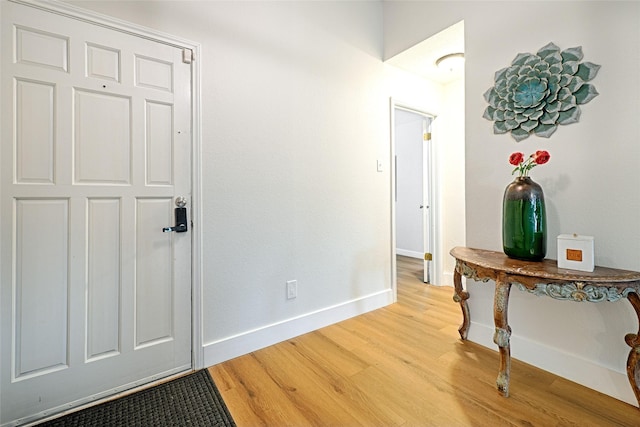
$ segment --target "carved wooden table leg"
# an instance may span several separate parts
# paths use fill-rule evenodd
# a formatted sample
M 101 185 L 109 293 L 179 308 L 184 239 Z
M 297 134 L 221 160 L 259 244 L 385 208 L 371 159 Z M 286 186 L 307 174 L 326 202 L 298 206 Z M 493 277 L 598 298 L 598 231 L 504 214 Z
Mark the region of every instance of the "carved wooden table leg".
M 511 284 L 498 276 L 496 283 L 494 302 L 494 317 L 495 325 L 494 342 L 498 345 L 500 354 L 500 368 L 496 383 L 499 391 L 503 396 L 508 397 L 509 393 L 510 369 L 510 341 L 511 329 L 508 324 L 507 314 L 508 310 L 508 303 Z
M 637 334 L 627 334 L 625 337 L 625 341 L 631 348 L 627 361 L 627 373 L 631 386 L 640 405 L 640 390 L 638 387 L 638 382 L 640 382 L 640 327 Z M 628 294 L 628 299 L 632 305 L 637 315 L 639 323 L 640 325 L 640 298 L 637 293 L 633 292 Z
M 455 293 L 453 297 L 454 301 L 460 304 L 463 316 L 463 322 L 458 330 L 460 335 L 463 340 L 466 340 L 470 324 L 470 320 L 468 304 L 466 300 L 469 298 L 468 292 L 464 290 L 462 286 L 461 275 L 457 268 L 456 268 L 454 272 L 454 285 Z

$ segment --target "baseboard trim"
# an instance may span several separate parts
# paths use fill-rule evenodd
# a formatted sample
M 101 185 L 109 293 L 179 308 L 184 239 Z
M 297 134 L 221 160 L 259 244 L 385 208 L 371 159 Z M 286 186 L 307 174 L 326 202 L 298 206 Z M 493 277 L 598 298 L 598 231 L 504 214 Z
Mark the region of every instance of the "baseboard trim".
M 546 346 L 539 342 L 532 341 L 521 336 L 512 335 L 510 339 L 511 345 L 511 354 L 513 358 L 524 362 L 622 401 L 634 406 L 638 405 L 626 373 L 626 366 L 621 366 L 625 371 L 620 371 L 595 363 L 591 360 L 585 359 L 550 346 Z M 497 347 L 493 340 L 494 329 L 487 325 L 471 322 L 468 336 L 468 340 L 497 351 Z M 496 376 L 499 366 L 496 359 Z M 511 377 L 515 375 L 512 370 Z
M 216 341 L 203 345 L 204 358 L 205 366 L 211 366 L 249 353 L 292 338 L 388 305 L 393 303 L 393 293 L 390 288 L 380 292 L 312 312 Z
M 453 278 L 454 276 L 453 272 L 451 272 L 447 271 L 442 274 L 442 285 L 444 286 L 448 286 L 452 287 L 454 286 L 454 282 Z
M 396 254 L 401 256 L 405 256 L 413 258 L 422 259 L 424 258 L 424 253 L 409 250 L 401 249 L 396 248 Z

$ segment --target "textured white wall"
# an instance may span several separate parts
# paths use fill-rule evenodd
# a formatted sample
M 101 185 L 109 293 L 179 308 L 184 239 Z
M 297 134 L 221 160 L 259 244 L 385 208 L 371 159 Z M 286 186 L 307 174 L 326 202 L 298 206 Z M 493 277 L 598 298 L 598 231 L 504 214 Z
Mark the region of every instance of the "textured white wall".
M 511 179 L 507 155 L 516 150 L 529 153 L 539 149 L 548 149 L 552 157 L 548 164 L 533 171 L 532 176 L 544 189 L 547 203 L 549 240 L 548 258 L 556 258 L 555 236 L 574 232 L 595 236 L 596 264 L 640 271 L 640 230 L 637 213 L 640 206 L 639 178 L 636 170 L 640 160 L 638 117 L 640 112 L 640 2 L 521 2 L 446 2 L 409 2 L 389 2 L 384 5 L 385 31 L 385 57 L 390 56 L 460 19 L 465 20 L 466 76 L 465 80 L 466 128 L 466 235 L 467 246 L 501 250 L 501 201 L 504 189 Z M 625 334 L 637 330 L 637 320 L 627 302 L 593 304 L 562 302 L 532 296 L 513 289 L 509 317 L 512 328 L 512 354 L 518 358 L 631 403 L 636 402 L 626 379 L 625 364 L 629 349 L 623 340 Z M 482 95 L 493 83 L 494 72 L 510 64 L 518 52 L 534 52 L 551 41 L 563 49 L 582 45 L 586 60 L 603 65 L 594 83 L 600 95 L 583 107 L 579 123 L 561 127 L 549 140 L 533 136 L 517 144 L 509 135 L 493 135 L 491 122 L 481 118 L 486 104 Z M 470 305 L 473 321 L 469 338 L 493 348 L 492 285 L 469 282 Z M 532 19 L 532 10 L 539 19 Z

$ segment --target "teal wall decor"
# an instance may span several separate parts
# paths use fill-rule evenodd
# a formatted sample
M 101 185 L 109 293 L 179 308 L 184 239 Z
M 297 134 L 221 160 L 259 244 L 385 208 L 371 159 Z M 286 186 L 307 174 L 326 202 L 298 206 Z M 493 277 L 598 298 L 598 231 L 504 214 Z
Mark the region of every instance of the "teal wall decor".
M 590 82 L 598 73 L 601 66 L 590 62 L 580 62 L 583 58 L 582 46 L 562 50 L 553 43 L 549 43 L 535 54 L 523 53 L 518 54 L 509 66 L 500 70 L 495 73 L 495 85 L 483 94 L 489 105 L 484 112 L 483 117 L 494 122 L 493 128 L 495 135 L 511 132 L 511 136 L 518 142 L 528 137 L 532 132 L 538 136 L 548 138 L 554 133 L 559 125 L 565 125 L 578 122 L 581 114 L 580 105 L 587 103 L 599 94 Z

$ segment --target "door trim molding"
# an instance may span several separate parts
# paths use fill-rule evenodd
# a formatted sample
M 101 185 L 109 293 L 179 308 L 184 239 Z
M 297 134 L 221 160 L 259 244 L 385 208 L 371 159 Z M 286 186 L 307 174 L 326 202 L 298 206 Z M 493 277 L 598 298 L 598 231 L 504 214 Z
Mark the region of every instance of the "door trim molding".
M 195 42 L 140 25 L 96 12 L 57 0 L 7 0 L 15 3 L 22 4 L 68 17 L 78 19 L 83 21 L 100 25 L 104 27 L 123 32 L 134 36 L 141 37 L 154 41 L 180 48 L 190 48 L 194 50 L 201 45 Z M 199 60 L 199 55 L 194 56 Z
M 183 49 L 191 49 L 194 53 L 195 59 L 191 64 L 192 115 L 191 132 L 191 146 L 192 150 L 191 167 L 191 219 L 193 224 L 192 229 L 192 260 L 191 264 L 192 276 L 192 302 L 191 306 L 192 318 L 192 369 L 200 369 L 204 367 L 204 356 L 202 322 L 202 241 L 201 232 L 202 228 L 201 143 L 201 44 L 146 27 L 55 0 L 8 0 L 14 3 L 30 6 L 52 13 L 98 25 L 135 36 Z

